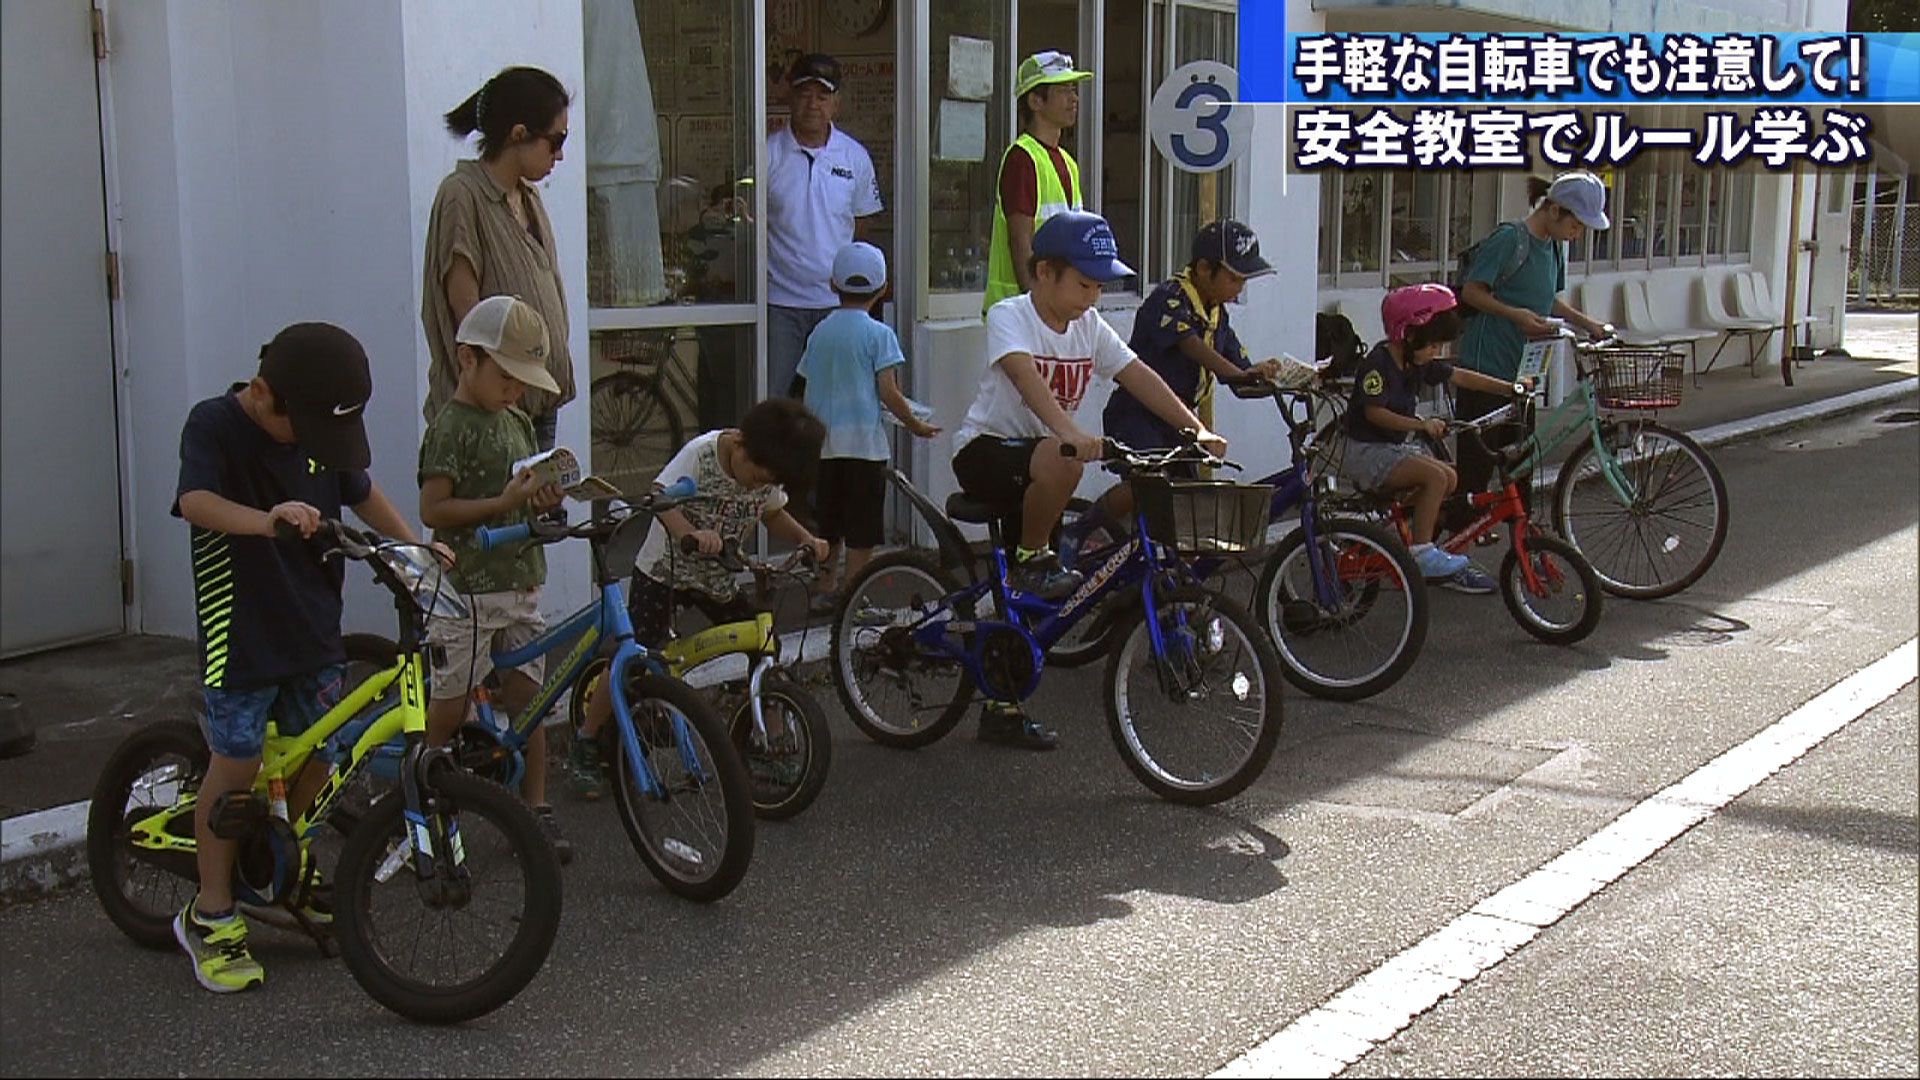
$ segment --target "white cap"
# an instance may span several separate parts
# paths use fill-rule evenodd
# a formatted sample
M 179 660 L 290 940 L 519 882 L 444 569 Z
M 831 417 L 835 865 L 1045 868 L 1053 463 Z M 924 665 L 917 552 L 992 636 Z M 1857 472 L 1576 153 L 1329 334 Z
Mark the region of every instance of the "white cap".
M 872 244 L 856 241 L 840 248 L 833 259 L 831 277 L 835 287 L 845 293 L 859 295 L 875 293 L 887 284 L 886 260 L 882 252 Z
M 559 386 L 545 367 L 549 352 L 548 330 L 543 319 L 531 305 L 514 296 L 498 295 L 481 300 L 465 316 L 456 332 L 456 342 L 484 349 L 509 375 L 528 385 L 551 393 L 559 393 Z

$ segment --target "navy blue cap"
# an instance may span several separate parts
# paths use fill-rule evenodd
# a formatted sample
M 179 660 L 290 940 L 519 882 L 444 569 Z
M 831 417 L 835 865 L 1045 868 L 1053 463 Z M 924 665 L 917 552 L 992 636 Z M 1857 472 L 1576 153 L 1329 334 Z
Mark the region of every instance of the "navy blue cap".
M 1249 226 L 1233 219 L 1221 219 L 1203 226 L 1196 235 L 1192 247 L 1192 259 L 1196 261 L 1202 258 L 1213 260 L 1242 277 L 1250 278 L 1273 272 L 1273 266 L 1261 256 L 1258 238 Z
M 1063 258 L 1091 280 L 1104 283 L 1132 275 L 1136 272 L 1119 258 L 1117 242 L 1108 222 L 1100 215 L 1080 210 L 1066 210 L 1049 217 L 1036 231 L 1033 242 L 1033 254 L 1043 258 Z

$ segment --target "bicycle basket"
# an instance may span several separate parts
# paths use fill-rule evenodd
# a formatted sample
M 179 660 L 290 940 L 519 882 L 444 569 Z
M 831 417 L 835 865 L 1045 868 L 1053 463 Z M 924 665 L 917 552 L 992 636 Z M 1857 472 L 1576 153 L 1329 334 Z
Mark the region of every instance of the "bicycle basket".
M 1173 546 L 1183 556 L 1213 556 L 1243 554 L 1264 544 L 1271 500 L 1275 490 L 1274 486 L 1216 481 L 1174 480 L 1159 475 L 1136 475 L 1131 482 L 1150 535 L 1157 541 Z
M 1676 407 L 1680 404 L 1685 374 L 1684 357 L 1678 349 L 1662 347 L 1613 347 L 1595 350 L 1593 354 L 1596 396 L 1601 409 L 1650 410 Z

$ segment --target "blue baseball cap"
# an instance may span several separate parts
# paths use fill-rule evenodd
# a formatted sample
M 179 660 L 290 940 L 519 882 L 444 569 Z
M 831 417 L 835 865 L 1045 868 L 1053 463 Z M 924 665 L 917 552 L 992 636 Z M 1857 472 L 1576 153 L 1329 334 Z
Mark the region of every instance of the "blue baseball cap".
M 1135 270 L 1119 259 L 1117 242 L 1108 222 L 1100 215 L 1080 210 L 1066 210 L 1049 217 L 1034 234 L 1033 253 L 1041 258 L 1061 258 L 1092 280 L 1105 283 L 1135 274 Z

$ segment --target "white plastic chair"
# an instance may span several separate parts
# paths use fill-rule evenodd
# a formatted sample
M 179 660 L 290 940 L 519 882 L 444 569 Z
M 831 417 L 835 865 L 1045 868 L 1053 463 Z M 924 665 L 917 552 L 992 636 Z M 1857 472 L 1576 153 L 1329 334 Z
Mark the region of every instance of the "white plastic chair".
M 1763 343 L 1774 329 L 1766 319 L 1730 315 L 1723 298 L 1728 278 L 1699 277 L 1697 290 L 1707 322 L 1717 328 L 1725 335 L 1702 372 L 1710 371 L 1727 344 L 1737 335 L 1745 340 L 1749 354 L 1748 366 L 1750 375 L 1757 374 L 1755 367 L 1757 355 L 1753 338 L 1759 335 Z M 1729 275 L 1736 278 L 1741 275 Z
M 1662 323 L 1656 320 L 1650 305 L 1645 280 L 1628 279 L 1622 282 L 1625 317 L 1623 326 L 1618 328 L 1620 339 L 1629 345 L 1664 345 L 1685 344 L 1688 349 L 1696 387 L 1698 382 L 1697 345 L 1699 341 L 1715 336 L 1717 331 Z

